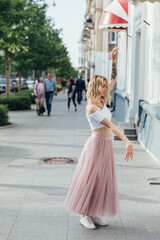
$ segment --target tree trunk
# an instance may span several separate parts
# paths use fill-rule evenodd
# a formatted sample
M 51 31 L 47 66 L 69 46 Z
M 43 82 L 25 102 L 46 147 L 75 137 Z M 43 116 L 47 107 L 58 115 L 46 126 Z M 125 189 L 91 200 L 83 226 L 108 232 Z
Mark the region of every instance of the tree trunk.
M 6 54 L 6 97 L 9 97 L 9 63 L 8 54 Z
M 36 81 L 36 71 L 34 69 L 34 85 Z
M 22 70 L 23 69 L 19 68 L 19 79 L 18 92 L 20 95 L 21 91 L 21 78 Z

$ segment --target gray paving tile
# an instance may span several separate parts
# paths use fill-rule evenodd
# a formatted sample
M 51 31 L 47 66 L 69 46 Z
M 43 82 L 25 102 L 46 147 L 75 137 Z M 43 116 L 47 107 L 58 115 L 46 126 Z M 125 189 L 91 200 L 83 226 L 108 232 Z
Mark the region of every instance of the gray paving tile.
M 7 184 L 8 188 L 5 187 L 5 191 L 3 188 L 3 191 L 1 186 L 0 197 L 0 203 L 2 200 L 6 200 L 6 204 L 8 201 L 15 200 L 23 200 L 25 197 L 27 193 L 27 190 L 26 189 L 22 190 L 20 185 L 20 189 L 16 188 L 17 189 L 13 188 L 13 189 L 10 187 L 11 186 Z M 6 184 L 3 184 L 3 186 L 7 186 L 6 185 Z M 2 183 L 1 185 L 2 187 Z
M 10 160 L 9 167 L 25 167 L 25 169 L 31 169 L 29 170 L 36 168 L 37 168 L 38 162 L 39 164 L 39 159 L 31 158 L 33 159 L 20 158 L 18 159 L 13 159 L 11 162 Z
M 126 240 L 126 239 L 125 235 L 119 235 L 119 234 L 114 236 L 110 235 L 107 234 L 107 230 L 106 233 L 106 235 L 97 234 L 93 235 L 94 234 L 89 235 L 89 232 L 87 236 L 86 234 L 85 237 L 80 235 L 74 236 L 76 235 L 68 235 L 68 239 L 66 240 L 85 240 L 83 239 L 88 240 L 98 240 L 96 239 L 101 240 Z M 89 230 L 94 232 L 94 233 L 100 230 L 96 229 L 94 230 Z
M 160 239 L 160 231 L 159 227 L 160 217 L 154 217 L 156 218 L 151 217 L 147 218 L 140 217 L 138 218 L 122 219 L 123 224 L 127 238 L 127 240 L 143 239 L 148 240 L 152 239 L 156 240 Z
M 111 219 L 107 220 L 109 221 L 109 225 L 104 227 L 98 226 L 97 227 L 96 231 L 93 231 L 86 229 L 81 225 L 79 221 L 79 217 L 71 217 L 70 215 L 69 219 L 68 234 L 70 236 L 84 236 L 84 237 L 89 235 L 92 236 L 97 237 L 97 239 L 100 235 L 103 236 L 107 236 L 105 235 L 111 236 L 115 236 L 124 235 L 124 232 L 123 227 L 121 223 L 120 219 L 114 219 L 116 220 Z
M 60 176 L 46 177 L 38 177 L 40 176 L 36 177 L 36 179 L 34 181 L 34 186 L 40 186 L 43 187 L 41 186 L 55 187 L 53 186 L 60 187 L 65 187 L 69 188 L 68 187 L 71 182 L 71 176 L 65 176 L 65 180 L 64 182 L 64 178 L 63 178 L 59 175 Z
M 10 217 L 6 216 L 8 217 L 2 216 L 0 216 L 0 234 L 4 234 L 9 233 L 16 219 L 16 217 Z
M 55 216 L 59 217 L 62 216 L 62 219 L 68 216 L 68 214 L 64 207 L 64 202 L 62 201 L 54 201 L 52 202 L 46 202 L 36 203 L 38 202 L 26 203 L 26 201 L 23 205 L 19 214 L 20 217 L 25 216 L 37 217 L 44 216 Z
M 3 240 L 7 240 L 8 233 L 3 233 L 5 234 L 1 233 L 3 234 L 0 233 L 0 239 Z
M 3 217 L 17 217 L 19 214 L 21 208 L 21 204 L 7 204 L 7 202 L 4 203 L 6 204 L 1 204 L 0 202 L 0 216 Z
M 32 218 L 31 217 L 27 218 L 22 218 L 20 217 L 15 224 L 9 236 L 8 240 L 25 240 L 32 239 L 36 240 L 53 239 L 59 240 L 68 238 L 67 237 L 67 221 L 61 221 L 65 219 L 63 218 L 50 218 L 46 217 Z

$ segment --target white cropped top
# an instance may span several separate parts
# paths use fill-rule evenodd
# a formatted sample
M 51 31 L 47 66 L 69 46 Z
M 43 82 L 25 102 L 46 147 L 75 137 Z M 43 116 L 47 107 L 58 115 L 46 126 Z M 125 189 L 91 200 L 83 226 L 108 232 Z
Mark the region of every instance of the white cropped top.
M 112 114 L 109 109 L 105 106 L 104 105 L 103 109 L 95 111 L 95 112 L 89 115 L 86 114 L 87 119 L 91 128 L 91 130 L 94 130 L 99 129 L 104 127 L 104 125 L 100 123 L 104 118 L 107 118 L 110 122 L 111 120 Z

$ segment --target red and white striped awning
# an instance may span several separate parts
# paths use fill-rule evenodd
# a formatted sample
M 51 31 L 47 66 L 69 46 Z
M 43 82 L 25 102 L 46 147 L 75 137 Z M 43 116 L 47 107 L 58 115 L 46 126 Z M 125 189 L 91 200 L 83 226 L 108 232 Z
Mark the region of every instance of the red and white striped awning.
M 126 29 L 128 26 L 128 1 L 126 0 L 115 0 L 103 11 L 102 16 L 100 22 L 99 29 L 106 29 L 112 31 L 120 31 Z

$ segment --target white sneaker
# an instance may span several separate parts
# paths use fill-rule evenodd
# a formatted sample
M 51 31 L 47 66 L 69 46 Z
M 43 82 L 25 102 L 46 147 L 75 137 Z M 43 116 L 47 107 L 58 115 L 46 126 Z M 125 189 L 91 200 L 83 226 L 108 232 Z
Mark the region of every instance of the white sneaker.
M 107 220 L 105 219 L 104 219 L 97 217 L 93 217 L 91 218 L 94 223 L 101 226 L 107 226 L 108 224 Z
M 89 216 L 82 217 L 81 215 L 80 222 L 85 228 L 90 229 L 95 229 L 96 227 Z

